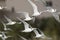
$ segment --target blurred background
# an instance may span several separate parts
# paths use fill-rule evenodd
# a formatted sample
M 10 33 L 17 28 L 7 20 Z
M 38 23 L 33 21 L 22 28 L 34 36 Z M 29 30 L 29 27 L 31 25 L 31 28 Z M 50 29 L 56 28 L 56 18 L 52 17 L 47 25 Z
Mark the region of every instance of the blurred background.
M 22 19 L 24 19 L 24 16 L 22 14 L 18 14 L 18 12 L 29 12 L 30 16 L 33 14 L 33 9 L 30 3 L 26 0 L 0 0 L 0 6 L 7 7 L 7 9 L 4 9 L 0 10 L 0 20 L 4 21 L 5 23 L 6 21 L 3 15 L 6 15 L 7 16 L 14 21 L 18 21 L 17 22 L 19 21 L 15 18 L 18 17 Z M 53 38 L 50 40 L 60 40 L 60 23 L 57 21 L 55 19 L 51 13 L 45 12 L 41 14 L 41 15 L 36 17 L 35 19 L 36 19 L 34 23 L 31 22 L 33 21 L 29 21 L 26 23 L 29 23 L 32 27 L 37 28 L 38 28 L 43 31 L 43 33 L 47 36 Z M 15 25 L 7 26 L 7 28 L 9 28 L 13 30 L 14 31 L 6 31 L 2 28 L 4 28 L 1 22 L 0 23 L 0 31 L 8 32 L 6 33 L 7 37 L 9 35 L 13 36 L 6 39 L 7 40 L 24 40 L 18 36 L 20 35 L 24 37 L 29 40 L 48 40 L 46 37 L 45 39 L 39 38 L 34 38 L 34 36 L 35 36 L 33 32 L 27 33 L 25 33 L 19 32 L 24 29 L 24 25 L 22 24 L 18 24 L 16 23 Z M 42 2 L 39 1 L 41 0 L 39 0 L 36 2 L 35 0 L 31 0 L 38 6 L 38 11 L 42 11 L 47 9 L 46 8 Z M 60 5 L 60 0 L 50 0 L 53 2 L 53 6 L 52 7 L 56 9 L 57 9 L 58 13 L 60 11 L 60 7 L 59 3 Z M 47 1 L 51 1 L 49 0 L 44 0 Z M 0 40 L 2 40 L 2 38 L 0 38 Z M 12 9 L 13 9 L 13 10 L 12 11 Z

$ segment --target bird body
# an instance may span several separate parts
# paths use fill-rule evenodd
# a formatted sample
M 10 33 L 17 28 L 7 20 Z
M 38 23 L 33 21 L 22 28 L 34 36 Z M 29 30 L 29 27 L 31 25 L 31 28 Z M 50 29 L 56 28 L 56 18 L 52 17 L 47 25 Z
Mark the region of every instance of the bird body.
M 2 40 L 6 40 L 8 37 L 12 37 L 10 36 L 6 36 L 4 32 L 0 32 L 2 33 L 0 36 L 2 39 Z
M 17 22 L 8 22 L 10 23 L 6 23 L 6 25 L 13 25 Z
M 4 14 L 5 19 L 9 22 L 5 24 L 8 25 L 12 25 L 17 24 L 15 23 L 17 22 L 13 21 L 6 16 Z
M 34 30 L 35 36 L 36 34 L 35 38 L 39 38 L 43 36 L 42 34 L 38 34 L 40 33 L 36 30 Z
M 23 12 L 23 13 L 25 17 L 24 21 L 25 19 L 25 21 L 29 21 L 33 19 L 33 18 L 30 17 L 28 12 Z
M 26 29 L 21 32 L 30 32 L 34 30 L 36 28 L 29 28 L 30 25 L 26 22 L 17 17 L 17 19 L 21 21 L 22 22 L 23 22 L 25 28 Z
M 34 12 L 32 16 L 37 16 L 41 14 L 39 13 L 36 5 L 30 0 L 27 1 L 32 5 Z
M 10 36 L 6 36 L 4 32 L 2 32 L 2 36 L 3 34 L 2 39 L 4 40 L 8 38 L 8 37 L 12 37 Z
M 24 15 L 25 19 L 23 20 L 28 21 L 29 21 L 33 19 L 33 18 L 30 17 L 28 12 L 19 12 L 17 13 L 22 13 Z

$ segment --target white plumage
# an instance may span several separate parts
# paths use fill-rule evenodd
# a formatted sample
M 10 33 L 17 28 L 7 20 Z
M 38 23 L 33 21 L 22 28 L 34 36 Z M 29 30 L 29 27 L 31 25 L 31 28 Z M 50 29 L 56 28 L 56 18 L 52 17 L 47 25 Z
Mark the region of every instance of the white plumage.
M 29 21 L 33 19 L 33 18 L 30 17 L 28 12 L 23 12 L 23 14 L 25 17 L 24 21 L 25 19 L 25 21 Z
M 44 38 L 45 36 L 43 32 L 41 31 L 40 30 L 41 34 L 38 34 L 40 33 L 36 30 L 32 31 L 34 32 L 36 36 L 34 37 L 37 38 Z
M 38 9 L 36 5 L 30 0 L 27 1 L 32 5 L 34 12 L 32 16 L 37 16 L 41 14 L 41 13 L 38 12 Z
M 45 36 L 43 32 L 39 29 L 38 28 L 39 32 L 35 29 L 33 32 L 34 32 L 36 36 L 34 37 L 36 38 L 40 38 L 44 39 L 47 38 L 48 40 L 52 39 L 52 38 Z M 39 34 L 40 31 L 41 34 Z
M 4 32 L 0 32 L 2 33 L 0 37 L 3 39 L 1 40 L 5 40 L 9 37 L 12 37 L 10 36 L 6 36 Z
M 23 22 L 25 28 L 26 29 L 21 32 L 30 32 L 34 30 L 36 28 L 29 28 L 30 25 L 26 22 L 17 17 L 17 19 L 21 21 L 22 22 Z
M 5 19 L 9 22 L 5 25 L 13 25 L 17 22 L 13 21 L 6 16 L 4 14 Z

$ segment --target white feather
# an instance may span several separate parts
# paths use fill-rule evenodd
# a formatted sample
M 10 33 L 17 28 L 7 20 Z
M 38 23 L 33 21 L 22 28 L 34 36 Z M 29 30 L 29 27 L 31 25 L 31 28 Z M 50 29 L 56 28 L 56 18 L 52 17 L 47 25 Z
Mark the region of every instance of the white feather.
M 21 21 L 22 22 L 23 22 L 25 28 L 26 29 L 21 32 L 30 32 L 34 30 L 36 28 L 29 28 L 30 25 L 26 22 L 17 17 L 17 19 Z
M 9 22 L 5 25 L 13 25 L 17 22 L 13 21 L 6 16 L 4 14 L 5 19 Z
M 30 0 L 27 1 L 32 5 L 34 12 L 32 16 L 37 16 L 41 14 L 42 13 L 39 13 L 36 5 Z

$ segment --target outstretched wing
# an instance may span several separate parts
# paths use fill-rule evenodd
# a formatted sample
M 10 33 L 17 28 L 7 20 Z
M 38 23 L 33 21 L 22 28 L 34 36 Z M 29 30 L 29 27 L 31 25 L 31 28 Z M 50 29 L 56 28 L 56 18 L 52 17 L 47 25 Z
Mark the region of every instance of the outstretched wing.
M 32 5 L 34 11 L 37 10 L 38 10 L 36 5 L 30 0 L 27 1 Z
M 13 21 L 6 16 L 6 15 L 4 15 L 5 19 L 9 22 Z
M 29 28 L 29 24 L 23 20 L 21 20 L 21 19 L 17 17 L 17 19 L 21 21 L 22 22 L 23 22 L 25 29 L 28 28 Z
M 26 17 L 24 18 L 29 18 L 29 13 L 27 12 L 23 12 L 23 15 Z

